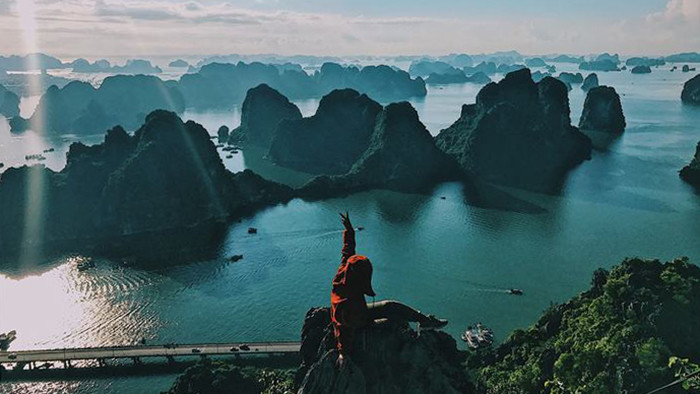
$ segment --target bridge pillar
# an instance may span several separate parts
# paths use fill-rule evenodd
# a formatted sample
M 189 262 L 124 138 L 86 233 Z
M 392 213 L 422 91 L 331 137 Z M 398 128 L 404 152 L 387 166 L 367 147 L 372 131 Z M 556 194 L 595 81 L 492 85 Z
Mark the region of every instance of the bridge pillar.
M 135 365 L 140 365 L 141 363 L 141 361 L 139 357 L 132 357 L 132 359 Z
M 98 360 L 97 358 L 98 366 L 103 367 L 107 366 L 106 365 L 106 360 L 103 358 L 99 358 Z
M 63 360 L 64 368 L 67 369 L 72 368 L 71 360 Z

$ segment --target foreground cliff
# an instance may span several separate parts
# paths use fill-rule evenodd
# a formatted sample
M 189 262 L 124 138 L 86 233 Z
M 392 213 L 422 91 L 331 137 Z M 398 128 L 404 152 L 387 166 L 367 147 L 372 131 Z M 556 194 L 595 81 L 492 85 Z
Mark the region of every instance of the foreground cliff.
M 437 146 L 455 159 L 469 176 L 484 181 L 538 191 L 550 191 L 556 189 L 567 172 L 591 156 L 591 141 L 571 124 L 567 86 L 563 82 L 547 76 L 538 83 L 533 82 L 529 69 L 523 69 L 508 74 L 500 82 L 487 84 L 477 95 L 475 104 L 463 106 L 460 118 L 436 137 Z
M 135 238 L 154 237 L 163 241 L 167 238 L 158 235 L 211 227 L 262 205 L 289 199 L 292 193 L 288 188 L 265 180 L 249 171 L 233 174 L 225 169 L 207 131 L 200 125 L 191 121 L 183 123 L 175 113 L 159 110 L 148 115 L 143 125 L 131 136 L 118 126 L 108 131 L 104 143 L 92 146 L 75 143 L 70 147 L 65 168 L 58 173 L 41 166 L 10 168 L 0 176 L 0 227 L 14 230 L 0 233 L 0 246 L 4 251 L 26 247 L 91 245 L 101 248 L 118 249 L 123 240 L 125 250 Z
M 287 371 L 279 370 L 240 368 L 224 362 L 204 361 L 189 369 L 177 379 L 169 393 L 174 394 L 216 393 L 241 393 L 246 394 L 271 393 L 278 394 L 295 392 L 301 394 L 354 394 L 427 393 L 454 394 L 472 392 L 463 363 L 467 354 L 458 350 L 455 340 L 447 334 L 439 331 L 417 331 L 405 324 L 384 324 L 366 328 L 358 338 L 363 343 L 356 347 L 352 356 L 341 367 L 337 363 L 338 354 L 330 318 L 329 308 L 315 308 L 308 311 L 304 320 L 301 335 L 301 363 L 293 376 Z
M 675 380 L 674 371 L 669 365 L 669 358 L 673 355 L 694 360 L 700 359 L 700 316 L 695 312 L 700 299 L 700 268 L 681 259 L 666 263 L 636 259 L 626 260 L 609 272 L 601 269 L 595 272 L 590 290 L 564 304 L 550 308 L 533 327 L 526 330 L 517 330 L 500 346 L 493 351 L 478 355 L 470 360 L 471 368 L 478 370 L 476 382 L 480 392 L 491 393 L 571 393 L 645 393 Z M 663 392 L 684 392 L 679 385 Z

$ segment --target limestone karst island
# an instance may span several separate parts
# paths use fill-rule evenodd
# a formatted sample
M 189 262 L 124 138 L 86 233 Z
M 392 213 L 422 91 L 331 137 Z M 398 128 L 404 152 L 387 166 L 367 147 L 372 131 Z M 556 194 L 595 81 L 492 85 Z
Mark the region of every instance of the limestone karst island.
M 0 0 L 0 393 L 131 394 L 669 394 L 700 393 L 700 0 L 576 1 L 544 0 L 445 1 L 391 0 Z

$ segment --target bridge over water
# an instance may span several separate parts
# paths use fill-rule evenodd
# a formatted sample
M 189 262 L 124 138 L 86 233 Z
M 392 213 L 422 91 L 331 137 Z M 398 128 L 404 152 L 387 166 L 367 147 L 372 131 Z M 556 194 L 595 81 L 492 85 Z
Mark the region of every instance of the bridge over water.
M 49 363 L 62 362 L 66 369 L 74 368 L 73 361 L 83 361 L 96 360 L 99 366 L 107 365 L 108 360 L 130 359 L 136 364 L 140 364 L 144 358 L 160 358 L 174 364 L 175 359 L 212 356 L 234 356 L 239 360 L 250 359 L 264 357 L 298 357 L 300 350 L 300 342 L 264 342 L 246 343 L 238 342 L 236 343 L 209 343 L 187 344 L 145 345 L 98 347 L 10 351 L 0 351 L 0 365 L 8 369 L 13 364 L 13 370 L 34 370 Z

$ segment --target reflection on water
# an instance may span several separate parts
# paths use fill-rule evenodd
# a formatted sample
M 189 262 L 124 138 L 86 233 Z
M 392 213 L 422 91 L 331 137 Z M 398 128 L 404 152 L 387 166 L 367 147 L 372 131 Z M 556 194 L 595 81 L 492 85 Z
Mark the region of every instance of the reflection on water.
M 441 184 L 430 194 L 403 194 L 386 191 L 372 191 L 341 198 L 312 202 L 297 200 L 268 209 L 231 226 L 220 243 L 204 257 L 185 262 L 164 260 L 154 267 L 98 259 L 96 269 L 79 272 L 61 257 L 38 272 L 6 271 L 0 278 L 0 331 L 18 330 L 13 349 L 130 343 L 143 336 L 154 342 L 297 340 L 303 316 L 309 307 L 328 304 L 329 282 L 337 266 L 342 239 L 337 212 L 349 210 L 355 224 L 366 228 L 358 234 L 358 252 L 369 255 L 374 263 L 377 298 L 397 298 L 450 320 L 447 331 L 455 336 L 473 321 L 485 321 L 501 339 L 514 329 L 529 326 L 552 301 L 563 301 L 587 287 L 594 268 L 615 264 L 627 255 L 669 259 L 683 254 L 700 263 L 700 196 L 678 178 L 677 171 L 691 158 L 700 135 L 700 109 L 680 105 L 682 82 L 690 76 L 655 69 L 652 74 L 598 73 L 602 84 L 612 84 L 621 94 L 628 127 L 624 135 L 594 152 L 593 158 L 572 172 L 559 196 L 550 196 L 499 187 L 473 189 L 457 183 Z M 461 85 L 430 89 L 428 97 L 412 102 L 433 135 L 456 119 L 463 103 L 473 102 L 478 86 Z M 56 383 L 59 389 L 114 392 L 149 391 L 170 384 L 162 377 Z M 307 175 L 287 172 L 262 160 L 264 153 L 252 149 L 223 160 L 229 169 L 254 168 L 270 178 L 300 184 Z M 0 125 L 1 157 L 14 157 L 13 149 L 30 150 L 24 145 L 48 146 L 48 142 L 30 133 L 13 137 Z M 185 118 L 203 123 L 213 135 L 221 124 L 236 127 L 240 116 L 236 109 L 223 113 L 185 113 Z M 577 123 L 585 96 L 576 84 L 570 95 L 573 122 Z M 304 115 L 313 113 L 318 100 L 300 102 Z M 523 288 L 524 297 L 513 297 L 502 291 L 511 288 Z M 233 264 L 227 258 L 238 253 L 245 257 Z M 257 235 L 246 234 L 249 225 L 260 229 Z

